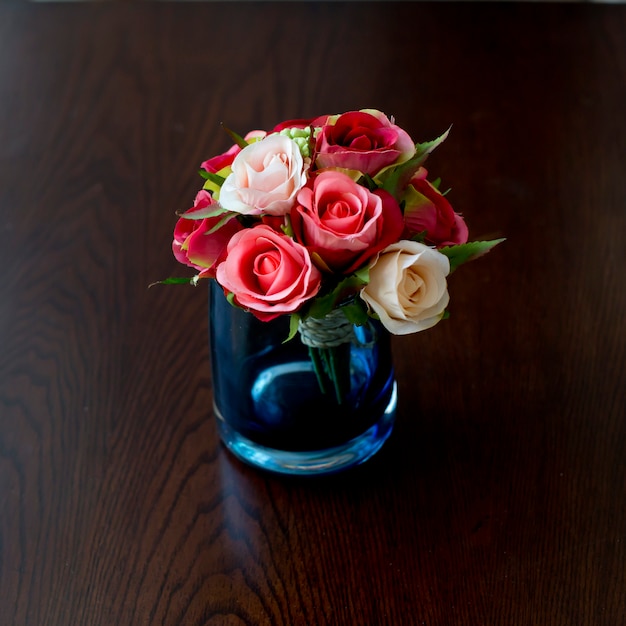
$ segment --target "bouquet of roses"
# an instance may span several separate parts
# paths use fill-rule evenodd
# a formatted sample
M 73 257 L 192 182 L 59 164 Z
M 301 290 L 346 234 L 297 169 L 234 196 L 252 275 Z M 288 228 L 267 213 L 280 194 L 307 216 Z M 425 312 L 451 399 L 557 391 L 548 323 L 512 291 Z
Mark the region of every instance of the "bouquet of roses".
M 308 345 L 317 372 L 326 371 L 341 401 L 340 368 L 335 361 L 335 347 L 349 340 L 351 329 L 375 317 L 392 334 L 406 334 L 429 329 L 445 316 L 449 298 L 446 278 L 457 266 L 488 251 L 501 240 L 468 243 L 468 229 L 462 216 L 454 210 L 436 180 L 431 181 L 423 164 L 430 153 L 446 139 L 447 132 L 431 142 L 417 143 L 389 117 L 377 110 L 368 109 L 310 119 L 285 121 L 270 131 L 253 131 L 242 137 L 226 129 L 235 144 L 226 152 L 203 163 L 200 172 L 205 181 L 191 208 L 182 213 L 174 229 L 173 250 L 176 259 L 198 272 L 190 279 L 169 278 L 163 283 L 197 282 L 204 278 L 216 279 L 232 305 L 241 307 L 262 321 L 290 315 L 290 340 L 300 331 L 302 341 Z

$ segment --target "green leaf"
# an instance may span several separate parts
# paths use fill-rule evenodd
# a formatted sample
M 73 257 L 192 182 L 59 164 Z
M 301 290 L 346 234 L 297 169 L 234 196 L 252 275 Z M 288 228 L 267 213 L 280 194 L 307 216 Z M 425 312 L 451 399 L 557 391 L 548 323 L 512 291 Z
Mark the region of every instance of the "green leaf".
M 204 217 L 208 218 L 215 217 L 228 213 L 234 213 L 227 209 L 220 205 L 215 209 L 204 216 Z
M 186 278 L 188 277 L 171 277 L 158 282 L 161 284 L 191 284 L 194 277 Z
M 290 315 L 290 322 L 289 335 L 282 343 L 286 343 L 294 338 L 298 331 L 299 326 L 300 316 L 296 313 Z
M 400 200 L 401 193 L 404 189 L 412 177 L 426 160 L 429 154 L 447 138 L 450 128 L 447 131 L 434 140 L 427 142 L 415 145 L 415 153 L 413 157 L 400 165 L 391 167 L 385 171 L 379 177 L 382 183 L 382 187 L 398 200 Z
M 308 312 L 309 316 L 319 319 L 324 317 L 343 302 L 349 298 L 357 294 L 369 281 L 369 275 L 365 276 L 363 268 L 353 274 L 348 276 L 339 282 L 332 291 L 323 296 L 316 298 L 311 305 Z M 365 269 L 369 272 L 369 268 Z
M 418 233 L 413 234 L 410 238 L 411 241 L 419 242 L 420 243 L 424 243 L 426 236 L 429 232 L 427 230 L 423 230 Z
M 334 291 L 326 295 L 314 299 L 308 311 L 308 315 L 319 319 L 323 318 L 335 308 L 335 301 L 336 297 Z
M 367 265 L 354 272 L 354 276 L 363 284 L 360 286 L 364 286 L 368 284 L 370 280 L 370 267 Z
M 416 144 L 416 155 L 420 155 L 423 154 L 427 155 L 431 153 L 436 148 L 443 143 L 448 136 L 451 127 L 449 127 L 444 133 L 432 141 L 421 143 Z
M 369 174 L 363 174 L 357 183 L 368 188 L 370 192 L 374 191 L 379 187 Z
M 284 220 L 285 218 L 285 222 L 282 226 L 281 224 L 281 229 L 285 235 L 291 238 L 294 238 L 294 232 L 291 221 L 290 216 L 286 213 Z
M 201 220 L 208 218 L 216 217 L 225 213 L 229 213 L 228 209 L 216 204 L 213 204 L 208 206 L 203 209 L 198 209 L 191 211 L 193 212 L 186 211 L 183 213 L 176 213 L 181 217 L 191 220 Z M 211 208 L 216 206 L 219 208 Z
M 173 277 L 167 278 L 163 280 L 154 282 L 149 285 L 149 288 L 155 285 L 159 285 L 160 284 L 164 285 L 181 284 L 187 284 L 197 285 L 197 275 L 192 277 Z
M 463 244 L 443 247 L 438 251 L 447 256 L 450 261 L 450 273 L 463 264 L 484 255 L 497 245 L 505 240 L 505 238 L 501 238 L 489 241 L 480 241 L 470 242 Z
M 215 232 L 231 219 L 233 219 L 233 217 L 236 213 L 228 211 L 210 230 L 205 233 L 205 235 L 209 235 Z
M 361 326 L 367 323 L 369 319 L 369 316 L 362 300 L 358 299 L 348 305 L 342 307 L 342 310 L 349 321 L 354 325 Z
M 230 129 L 222 123 L 221 125 L 224 130 L 239 147 L 243 149 L 249 145 L 247 141 L 242 137 Z
M 225 178 L 215 173 L 211 172 L 202 169 L 198 171 L 202 177 L 206 180 L 216 185 L 220 188 L 224 184 Z
M 447 188 L 445 191 L 441 192 L 440 189 L 441 182 L 442 182 L 440 177 L 439 177 L 432 181 L 431 180 L 431 185 L 437 189 L 438 190 L 439 190 L 442 196 L 446 196 L 451 190 L 451 188 Z

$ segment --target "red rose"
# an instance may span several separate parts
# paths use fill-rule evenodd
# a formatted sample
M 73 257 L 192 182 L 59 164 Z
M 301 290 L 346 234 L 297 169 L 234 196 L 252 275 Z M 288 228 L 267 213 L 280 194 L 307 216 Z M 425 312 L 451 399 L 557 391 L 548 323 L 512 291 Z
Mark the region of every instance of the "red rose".
M 415 154 L 415 146 L 409 135 L 402 129 L 390 121 L 382 112 L 373 109 L 345 113 L 341 115 L 328 117 L 319 134 L 316 142 L 317 164 L 319 168 L 335 167 L 356 170 L 374 176 L 385 167 L 406 161 Z
M 172 247 L 174 255 L 178 261 L 200 271 L 201 277 L 215 277 L 215 267 L 225 252 L 227 244 L 231 237 L 242 228 L 238 221 L 233 218 L 229 220 L 213 233 L 207 234 L 219 222 L 222 216 L 212 217 L 204 217 L 218 206 L 211 196 L 207 191 L 201 190 L 197 195 L 193 207 L 184 213 L 175 226 Z
M 327 120 L 329 116 L 327 115 L 311 118 L 306 118 L 292 119 L 281 122 L 272 129 L 272 132 L 279 132 L 285 129 L 296 128 L 305 128 L 309 126 L 322 126 Z
M 404 200 L 405 204 L 404 217 L 409 235 L 426 231 L 426 242 L 439 247 L 466 243 L 468 239 L 468 229 L 462 217 L 454 211 L 447 199 L 426 179 L 426 170 L 422 168 L 411 180 L 405 192 Z

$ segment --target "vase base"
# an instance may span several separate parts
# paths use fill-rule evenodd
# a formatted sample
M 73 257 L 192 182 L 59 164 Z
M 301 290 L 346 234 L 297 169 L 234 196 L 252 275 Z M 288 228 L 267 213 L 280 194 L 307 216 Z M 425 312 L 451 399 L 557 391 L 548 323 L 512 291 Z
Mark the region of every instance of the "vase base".
M 310 476 L 322 475 L 338 472 L 363 463 L 378 452 L 392 432 L 397 406 L 397 383 L 394 381 L 390 399 L 380 419 L 363 433 L 341 445 L 319 450 L 295 451 L 278 450 L 260 445 L 245 437 L 229 426 L 214 405 L 220 437 L 227 448 L 240 460 L 255 467 L 279 474 Z

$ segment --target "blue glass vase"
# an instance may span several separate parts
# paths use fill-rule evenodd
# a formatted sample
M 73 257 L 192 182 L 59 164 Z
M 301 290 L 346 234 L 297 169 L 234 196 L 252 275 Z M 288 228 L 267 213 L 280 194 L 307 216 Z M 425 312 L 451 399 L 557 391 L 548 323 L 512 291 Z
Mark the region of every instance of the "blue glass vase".
M 397 385 L 394 377 L 389 334 L 374 320 L 365 325 L 352 327 L 351 339 L 324 352 L 303 344 L 299 333 L 289 341 L 289 317 L 283 316 L 269 322 L 261 322 L 251 314 L 229 304 L 217 282 L 211 281 L 209 304 L 210 347 L 214 411 L 222 441 L 235 456 L 253 466 L 278 473 L 300 475 L 316 475 L 340 471 L 364 462 L 379 450 L 392 431 L 397 403 Z M 332 355 L 333 371 L 326 367 L 330 361 L 328 354 Z

